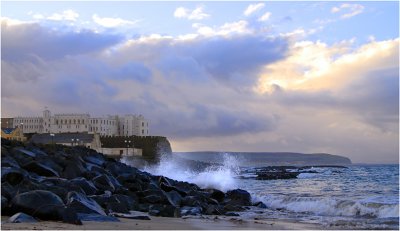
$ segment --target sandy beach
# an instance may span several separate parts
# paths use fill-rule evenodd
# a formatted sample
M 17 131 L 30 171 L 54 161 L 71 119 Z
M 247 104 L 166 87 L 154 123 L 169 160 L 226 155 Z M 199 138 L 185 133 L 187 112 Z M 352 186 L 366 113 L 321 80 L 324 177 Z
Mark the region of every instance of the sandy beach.
M 268 220 L 244 220 L 239 217 L 209 216 L 204 216 L 201 218 L 173 218 L 157 217 L 151 216 L 151 220 L 136 220 L 123 218 L 119 218 L 121 222 L 83 222 L 83 225 L 76 225 L 59 222 L 48 221 L 44 221 L 36 223 L 7 223 L 8 217 L 2 216 L 1 230 L 57 230 L 61 229 L 66 230 L 288 230 L 321 229 L 322 227 L 312 224 L 298 223 L 272 219 Z

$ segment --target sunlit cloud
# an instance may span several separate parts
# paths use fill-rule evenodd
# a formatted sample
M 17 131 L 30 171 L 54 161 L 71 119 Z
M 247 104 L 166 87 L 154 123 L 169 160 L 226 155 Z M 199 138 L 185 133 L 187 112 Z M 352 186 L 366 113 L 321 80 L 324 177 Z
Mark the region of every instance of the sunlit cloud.
M 350 47 L 354 40 L 345 41 L 331 46 L 321 42 L 302 41 L 294 43 L 290 50 L 291 54 L 288 58 L 266 67 L 265 75 L 260 80 L 260 82 L 256 89 L 261 93 L 268 92 L 275 89 L 275 84 L 287 89 L 318 90 L 323 90 L 336 89 L 340 86 L 344 86 L 354 80 L 362 77 L 367 73 L 377 69 L 394 68 L 398 66 L 397 60 L 398 50 L 398 39 L 384 41 L 372 42 L 362 46 L 353 51 Z

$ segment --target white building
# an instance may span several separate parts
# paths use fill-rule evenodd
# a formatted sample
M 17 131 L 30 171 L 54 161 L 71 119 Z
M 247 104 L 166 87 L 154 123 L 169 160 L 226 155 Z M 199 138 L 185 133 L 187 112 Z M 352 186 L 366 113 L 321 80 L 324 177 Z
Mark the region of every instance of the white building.
M 13 120 L 14 127 L 21 127 L 23 133 L 79 133 L 86 132 L 90 134 L 95 133 L 102 135 L 113 136 L 130 136 L 134 135 L 139 136 L 149 136 L 149 122 L 141 115 L 132 115 L 118 116 L 118 115 L 103 117 L 92 117 L 88 114 L 59 114 L 51 115 L 50 111 L 46 109 L 43 112 L 43 117 L 15 117 Z

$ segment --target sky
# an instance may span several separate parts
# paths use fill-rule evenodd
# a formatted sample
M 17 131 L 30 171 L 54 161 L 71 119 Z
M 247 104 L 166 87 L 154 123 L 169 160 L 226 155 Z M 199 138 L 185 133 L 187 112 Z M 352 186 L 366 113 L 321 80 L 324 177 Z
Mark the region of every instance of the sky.
M 113 114 L 143 114 L 150 122 L 150 134 L 168 136 L 174 151 L 227 151 L 328 153 L 347 156 L 355 163 L 399 163 L 399 2 L 352 2 L 274 2 L 229 1 L 217 2 L 206 1 L 154 2 L 127 1 L 119 2 L 70 2 L 1 1 L 1 117 L 40 115 L 46 105 L 53 113 L 89 113 L 94 116 Z

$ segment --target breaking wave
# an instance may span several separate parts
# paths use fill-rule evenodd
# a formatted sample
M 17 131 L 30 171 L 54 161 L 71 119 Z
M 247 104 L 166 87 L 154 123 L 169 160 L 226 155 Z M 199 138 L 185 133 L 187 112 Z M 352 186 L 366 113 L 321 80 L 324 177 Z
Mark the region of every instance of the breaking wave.
M 223 165 L 212 165 L 201 171 L 196 171 L 185 165 L 182 161 L 170 156 L 163 156 L 159 164 L 151 166 L 145 166 L 143 170 L 155 175 L 162 175 L 178 181 L 184 181 L 196 184 L 203 188 L 213 188 L 218 189 L 225 192 L 229 190 L 234 189 L 238 187 L 237 182 L 235 178 L 239 171 L 238 162 L 236 158 L 227 154 L 223 154 Z
M 309 197 L 297 197 L 282 195 L 268 195 L 259 197 L 268 207 L 275 209 L 282 209 L 293 212 L 312 213 L 316 215 L 329 216 L 363 217 L 380 218 L 386 218 L 399 217 L 399 205 L 394 203 L 386 203 L 363 200 L 354 201 L 350 200 L 341 200 L 333 198 Z

